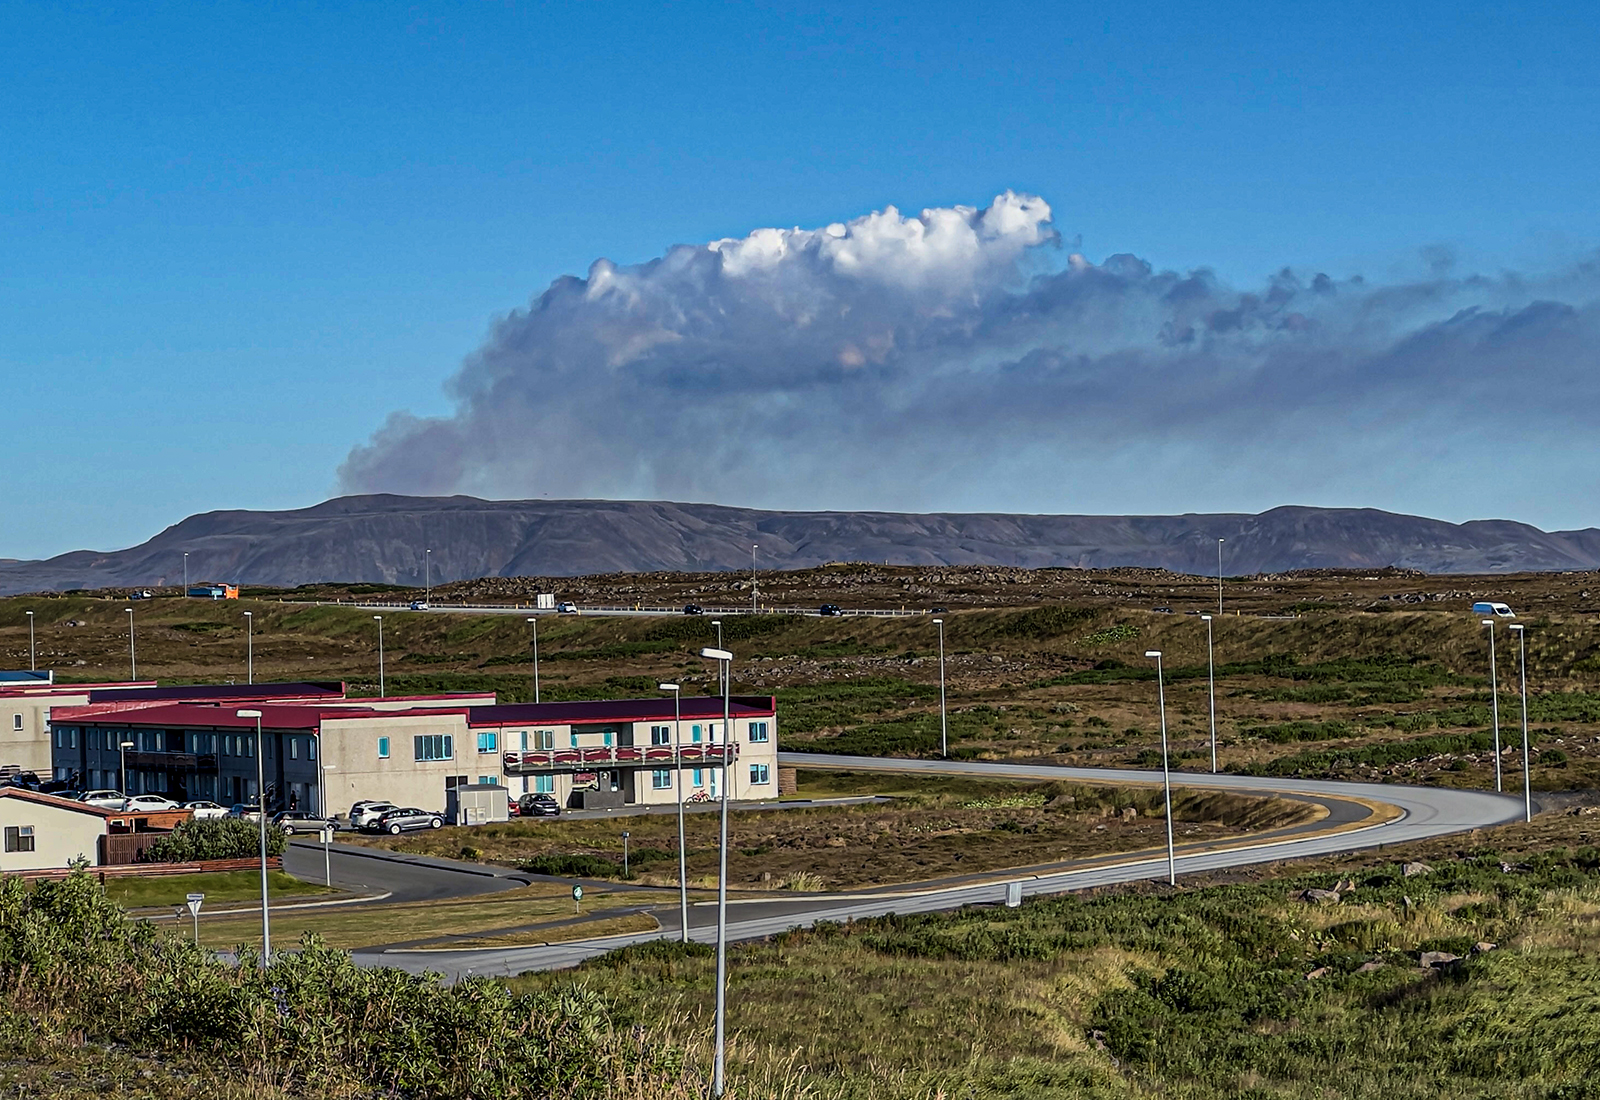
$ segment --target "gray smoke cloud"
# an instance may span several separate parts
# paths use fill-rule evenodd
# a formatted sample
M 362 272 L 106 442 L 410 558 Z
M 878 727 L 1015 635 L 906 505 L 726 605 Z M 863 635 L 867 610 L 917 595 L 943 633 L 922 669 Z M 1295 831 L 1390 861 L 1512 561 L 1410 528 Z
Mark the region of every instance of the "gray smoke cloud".
M 456 414 L 431 420 L 397 412 L 340 467 L 346 491 L 525 497 L 665 498 L 785 507 L 1135 512 L 1261 508 L 1287 502 L 1360 504 L 1465 517 L 1497 513 L 1559 524 L 1583 510 L 1573 501 L 1599 487 L 1593 429 L 1600 425 L 1600 264 L 1585 263 L 1553 276 L 1457 275 L 1448 253 L 1431 252 L 1427 278 L 1391 286 L 1285 270 L 1255 289 L 1235 289 L 1206 271 L 1164 272 L 1129 254 L 1094 262 L 1062 248 L 1045 200 L 1007 191 L 984 209 L 956 206 L 905 217 L 893 208 L 816 230 L 762 229 L 623 268 L 600 259 L 583 279 L 561 278 L 527 307 L 503 318 L 447 385 Z

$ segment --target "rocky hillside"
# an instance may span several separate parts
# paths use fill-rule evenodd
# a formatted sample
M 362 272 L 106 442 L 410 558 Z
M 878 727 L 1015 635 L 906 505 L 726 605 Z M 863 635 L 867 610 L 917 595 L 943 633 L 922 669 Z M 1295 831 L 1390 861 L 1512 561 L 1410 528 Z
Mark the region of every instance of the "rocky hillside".
M 799 569 L 836 561 L 867 561 L 926 566 L 977 564 L 1028 567 L 1152 567 L 1205 575 L 1217 570 L 1217 539 L 1223 539 L 1223 568 L 1230 576 L 1313 568 L 1371 569 L 1395 567 L 1438 573 L 1493 573 L 1600 568 L 1600 529 L 1547 533 L 1526 524 L 1495 520 L 1458 524 L 1367 509 L 1277 508 L 1259 515 L 1073 516 L 859 512 L 786 512 L 664 502 L 566 501 L 487 501 L 469 497 L 427 498 L 377 495 L 339 498 L 292 512 L 225 511 L 192 516 L 136 547 L 109 553 L 78 551 L 42 561 L 0 562 L 0 593 L 179 583 L 187 551 L 191 581 L 214 579 L 261 585 L 291 585 L 328 580 L 421 584 L 430 558 L 435 583 L 475 577 L 749 569 L 753 544 L 761 570 Z

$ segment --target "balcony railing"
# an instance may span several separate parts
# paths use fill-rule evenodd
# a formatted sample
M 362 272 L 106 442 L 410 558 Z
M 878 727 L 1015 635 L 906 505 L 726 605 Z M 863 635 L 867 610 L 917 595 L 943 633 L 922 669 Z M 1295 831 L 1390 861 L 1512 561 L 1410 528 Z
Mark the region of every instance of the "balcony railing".
M 718 744 L 682 746 L 676 749 L 669 746 L 528 750 L 504 753 L 504 772 L 511 775 L 539 772 L 573 772 L 615 767 L 654 768 L 681 766 L 722 766 L 739 755 L 738 745 Z

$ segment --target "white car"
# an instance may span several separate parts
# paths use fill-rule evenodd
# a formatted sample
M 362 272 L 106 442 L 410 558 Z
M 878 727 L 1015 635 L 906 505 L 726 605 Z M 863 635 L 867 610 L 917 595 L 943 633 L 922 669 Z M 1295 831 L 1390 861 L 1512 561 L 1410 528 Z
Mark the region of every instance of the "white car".
M 172 800 L 158 795 L 145 794 L 127 798 L 121 808 L 124 812 L 151 812 L 178 809 L 180 804 Z
M 106 789 L 86 791 L 79 800 L 88 805 L 104 809 L 121 810 L 126 799 L 122 792 Z
M 394 804 L 386 801 L 362 800 L 353 804 L 348 817 L 350 827 L 354 829 L 360 829 L 375 821 L 385 813 L 399 808 Z
M 214 802 L 205 800 L 195 800 L 184 803 L 182 808 L 191 811 L 196 820 L 218 819 L 227 817 L 229 813 L 228 809 Z
M 563 602 L 557 605 L 557 610 L 559 614 L 578 614 L 579 610 L 577 604 L 570 602 Z

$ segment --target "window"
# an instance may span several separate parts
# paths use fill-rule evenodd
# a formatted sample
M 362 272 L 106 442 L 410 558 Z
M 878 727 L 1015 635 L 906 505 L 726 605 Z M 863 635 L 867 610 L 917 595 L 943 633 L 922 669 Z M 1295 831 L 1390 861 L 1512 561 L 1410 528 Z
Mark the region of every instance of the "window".
M 288 738 L 290 751 L 289 753 L 290 759 L 295 760 L 299 759 L 299 739 L 292 737 Z
M 35 852 L 34 826 L 28 825 L 22 826 L 9 826 L 4 828 L 4 848 L 6 852 Z
M 13 715 L 13 730 L 20 731 L 23 729 L 23 716 L 19 713 Z
M 699 768 L 694 768 L 692 776 L 693 784 L 697 787 L 704 786 L 703 774 L 703 770 Z
M 498 783 L 498 776 L 481 775 L 477 777 L 477 783 L 481 785 L 493 785 Z
M 672 785 L 672 778 L 670 769 L 653 769 L 651 775 L 651 784 L 653 789 L 670 789 Z
M 379 759 L 388 759 L 390 755 L 390 740 L 387 736 L 378 738 L 377 749 Z
M 477 751 L 481 754 L 493 753 L 497 751 L 497 732 L 480 732 L 477 736 Z
M 767 764 L 750 764 L 750 782 L 753 784 L 767 784 L 769 781 L 769 768 Z
M 539 775 L 534 777 L 534 789 L 536 793 L 540 793 L 553 794 L 555 789 L 554 776 L 550 775 Z
M 446 790 L 448 790 L 467 785 L 468 776 L 446 776 L 445 783 Z
M 538 730 L 534 732 L 534 749 L 551 750 L 554 746 L 554 739 L 555 735 L 553 730 Z
M 308 759 L 314 762 L 317 758 L 317 738 L 307 738 Z
M 570 735 L 570 747 L 575 748 L 579 748 L 579 737 L 577 732 L 573 731 Z
M 769 739 L 769 730 L 767 721 L 754 721 L 749 724 L 749 735 L 748 739 L 750 743 L 767 743 Z
M 650 732 L 652 746 L 666 746 L 671 744 L 671 727 L 667 726 L 652 726 Z
M 701 743 L 702 739 L 702 728 L 699 724 L 691 725 L 691 737 L 692 743 L 697 744 Z
M 414 752 L 416 761 L 429 761 L 453 759 L 453 735 L 416 735 L 414 739 Z
M 605 747 L 613 747 L 614 741 L 614 732 L 607 728 L 603 733 L 603 743 Z

